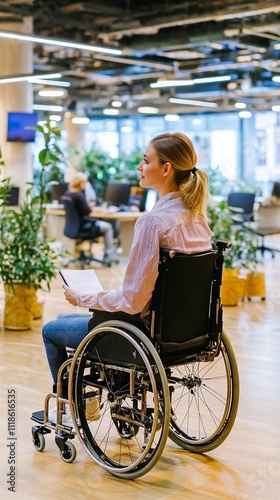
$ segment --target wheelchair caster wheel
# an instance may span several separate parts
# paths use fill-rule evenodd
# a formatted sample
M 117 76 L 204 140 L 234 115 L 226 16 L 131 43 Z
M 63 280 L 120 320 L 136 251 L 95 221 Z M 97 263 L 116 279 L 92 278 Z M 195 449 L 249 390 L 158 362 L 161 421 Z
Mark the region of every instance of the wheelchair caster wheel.
M 71 463 L 75 460 L 76 456 L 76 449 L 74 445 L 70 442 L 65 442 L 64 449 L 59 451 L 61 459 L 65 462 L 67 463 Z
M 39 432 L 37 432 L 33 440 L 34 447 L 37 451 L 42 452 L 44 451 L 45 447 L 45 439 L 44 435 Z

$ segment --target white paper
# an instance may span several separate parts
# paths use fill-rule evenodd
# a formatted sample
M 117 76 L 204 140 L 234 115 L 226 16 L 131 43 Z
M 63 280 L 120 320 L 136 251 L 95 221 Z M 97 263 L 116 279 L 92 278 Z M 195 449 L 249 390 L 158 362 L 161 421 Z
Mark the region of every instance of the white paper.
M 71 288 L 79 292 L 86 293 L 97 293 L 103 290 L 103 288 L 94 270 L 95 269 L 79 270 L 73 270 L 65 269 L 60 271 L 60 274 L 65 283 Z

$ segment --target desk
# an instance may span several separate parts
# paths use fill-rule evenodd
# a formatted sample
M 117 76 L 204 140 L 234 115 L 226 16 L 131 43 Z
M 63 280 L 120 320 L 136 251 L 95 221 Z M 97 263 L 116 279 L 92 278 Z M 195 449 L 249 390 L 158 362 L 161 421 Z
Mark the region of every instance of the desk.
M 108 219 L 120 221 L 120 237 L 123 250 L 123 257 L 127 257 L 129 253 L 133 237 L 134 227 L 135 222 L 144 212 L 118 212 L 112 213 L 97 211 L 93 218 L 104 220 Z M 63 209 L 47 208 L 46 212 L 47 216 L 47 238 L 54 238 L 59 241 L 73 254 L 75 247 L 75 242 L 64 236 L 63 231 L 64 233 L 65 219 L 64 221 L 65 212 Z

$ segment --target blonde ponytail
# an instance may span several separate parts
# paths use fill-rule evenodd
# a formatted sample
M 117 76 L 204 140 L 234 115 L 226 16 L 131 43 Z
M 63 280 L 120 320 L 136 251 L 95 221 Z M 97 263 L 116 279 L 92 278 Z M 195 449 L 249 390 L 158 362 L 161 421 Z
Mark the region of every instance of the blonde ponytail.
M 205 171 L 200 169 L 196 169 L 194 173 L 190 172 L 186 181 L 181 183 L 180 186 L 181 196 L 184 204 L 191 212 L 194 216 L 198 214 L 203 217 L 206 221 L 208 220 L 207 213 L 207 207 L 209 199 L 208 181 L 208 177 Z
M 207 205 L 209 200 L 208 179 L 206 172 L 200 169 L 196 168 L 197 156 L 192 141 L 185 135 L 179 132 L 163 134 L 156 136 L 151 142 L 161 163 L 170 162 L 174 170 L 174 181 L 180 190 L 183 203 L 190 211 L 193 216 L 200 215 L 203 219 L 208 220 L 207 213 Z

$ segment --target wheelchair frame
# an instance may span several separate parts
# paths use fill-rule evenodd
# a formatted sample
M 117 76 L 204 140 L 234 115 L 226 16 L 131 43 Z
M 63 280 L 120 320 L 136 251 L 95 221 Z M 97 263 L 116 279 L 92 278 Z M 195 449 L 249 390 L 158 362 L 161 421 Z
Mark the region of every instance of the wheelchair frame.
M 58 395 L 50 394 L 46 396 L 44 412 L 34 412 L 31 418 L 40 424 L 32 427 L 33 440 L 36 450 L 43 451 L 45 444 L 44 434 L 54 430 L 61 457 L 65 462 L 72 462 L 76 456 L 75 446 L 70 441 L 76 435 L 89 456 L 100 466 L 115 476 L 126 479 L 134 479 L 145 474 L 155 466 L 163 451 L 168 437 L 176 444 L 185 450 L 196 453 L 203 453 L 213 450 L 225 440 L 232 429 L 237 413 L 239 397 L 239 380 L 237 364 L 231 344 L 226 334 L 222 329 L 222 310 L 219 293 L 222 275 L 223 251 L 230 245 L 226 242 L 217 242 L 215 277 L 211 286 L 211 302 L 209 308 L 210 328 L 207 337 L 201 335 L 199 342 L 191 340 L 188 349 L 180 349 L 174 353 L 161 353 L 161 339 L 154 332 L 155 319 L 152 314 L 151 339 L 136 327 L 123 321 L 107 321 L 94 328 L 84 339 L 73 354 L 59 370 Z M 57 424 L 51 424 L 48 420 L 48 406 L 51 398 L 57 398 Z M 62 424 L 62 414 L 65 404 L 69 404 L 74 427 L 68 427 Z M 68 401 L 62 398 L 63 377 L 68 378 Z

